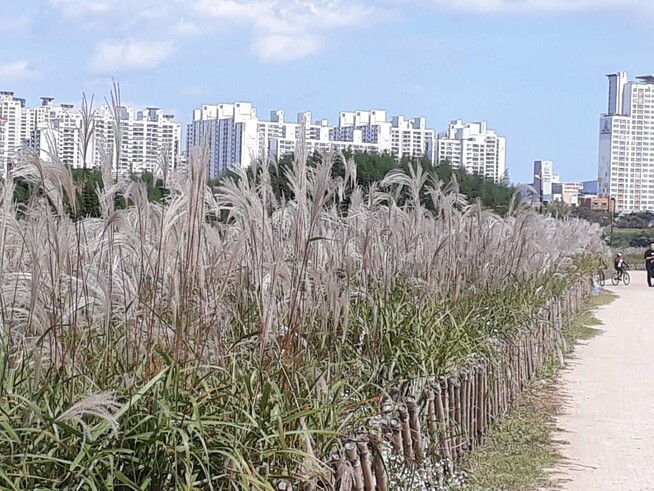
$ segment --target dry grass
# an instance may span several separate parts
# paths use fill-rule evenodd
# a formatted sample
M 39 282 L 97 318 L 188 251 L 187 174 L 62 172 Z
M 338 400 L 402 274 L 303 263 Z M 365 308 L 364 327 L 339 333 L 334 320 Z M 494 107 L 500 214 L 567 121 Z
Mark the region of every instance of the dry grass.
M 160 349 L 176 360 L 198 359 L 212 364 L 224 354 L 226 339 L 248 334 L 238 329 L 244 310 L 257 313 L 261 325 L 256 338 L 262 352 L 280 334 L 287 348 L 303 328 L 319 320 L 321 332 L 343 337 L 350 327 L 349 313 L 358 299 L 375 294 L 383 297 L 399 287 L 412 289 L 421 298 L 446 301 L 498 288 L 507 283 L 572 268 L 572 257 L 599 251 L 594 228 L 582 221 L 559 222 L 517 207 L 504 220 L 474 204 L 467 205 L 455 190 L 444 190 L 435 182 L 425 188 L 439 215 L 428 213 L 417 196 L 427 182 L 427 176 L 394 174 L 369 196 L 354 188 L 350 210 L 341 214 L 338 197 L 350 184 L 330 178 L 331 162 L 327 159 L 317 168 L 307 168 L 299 161 L 289 175 L 296 201 L 277 204 L 269 186 L 267 169 L 262 166 L 256 180 L 227 181 L 214 196 L 207 192 L 204 180 L 205 160 L 199 151 L 192 156 L 188 177 L 173 176 L 170 199 L 165 204 L 149 203 L 143 186 L 128 182 L 108 183 L 101 197 L 105 208 L 102 218 L 73 222 L 63 211 L 65 201 L 75 200 L 69 171 L 55 163 L 45 163 L 32 156 L 13 176 L 32 180 L 42 192 L 20 220 L 10 204 L 11 184 L 5 187 L 1 226 L 2 270 L 2 314 L 14 341 L 38 340 L 44 358 L 74 372 L 81 347 L 97 334 L 127 365 L 140 361 L 144 355 Z M 115 210 L 113 202 L 118 195 L 134 205 L 125 210 Z M 227 214 L 227 223 L 208 223 L 207 216 Z M 395 197 L 405 188 L 410 190 L 401 207 Z M 122 338 L 111 338 L 118 326 Z
M 250 178 L 227 179 L 214 193 L 206 187 L 206 150 L 194 149 L 187 172 L 165 175 L 170 193 L 163 203 L 148 202 L 145 185 L 114 178 L 121 153 L 108 141 L 100 198 L 103 216 L 73 221 L 65 211 L 76 200 L 70 172 L 58 162 L 29 155 L 0 189 L 0 311 L 2 322 L 0 366 L 0 426 L 0 485 L 4 488 L 110 489 L 118 483 L 126 489 L 192 489 L 241 488 L 268 489 L 280 478 L 302 481 L 320 479 L 327 471 L 319 461 L 373 411 L 380 388 L 403 379 L 442 373 L 464 359 L 489 349 L 487 341 L 528 320 L 543 300 L 567 282 L 567 275 L 576 274 L 575 258 L 602 254 L 598 228 L 580 220 L 554 220 L 515 204 L 504 218 L 465 200 L 454 185 L 446 188 L 418 169 L 408 174 L 394 173 L 368 192 L 354 187 L 356 167 L 348 161 L 345 180 L 331 177 L 334 155 L 312 168 L 300 156 L 287 174 L 294 200 L 277 199 L 272 190 L 268 165 L 260 165 Z M 110 390 L 122 405 L 118 411 L 107 401 L 78 421 L 90 426 L 89 414 L 102 417 L 89 431 L 63 424 L 67 410 L 86 397 Z M 26 208 L 18 211 L 12 201 L 14 178 L 33 182 L 34 195 Z M 124 210 L 115 209 L 119 197 L 131 205 Z

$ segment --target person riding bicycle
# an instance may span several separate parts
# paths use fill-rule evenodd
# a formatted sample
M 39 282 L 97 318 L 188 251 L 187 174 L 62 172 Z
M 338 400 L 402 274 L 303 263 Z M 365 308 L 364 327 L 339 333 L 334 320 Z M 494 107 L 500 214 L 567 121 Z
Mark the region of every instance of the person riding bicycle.
M 625 268 L 629 266 L 628 265 L 624 259 L 624 257 L 622 253 L 617 253 L 614 259 L 614 267 L 615 269 L 618 273 L 621 278 L 623 274 L 625 272 Z

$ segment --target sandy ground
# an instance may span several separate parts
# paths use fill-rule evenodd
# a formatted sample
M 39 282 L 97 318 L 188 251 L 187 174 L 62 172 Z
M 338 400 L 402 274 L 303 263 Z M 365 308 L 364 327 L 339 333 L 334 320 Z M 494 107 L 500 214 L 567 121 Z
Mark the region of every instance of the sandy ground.
M 564 443 L 559 449 L 567 460 L 556 472 L 556 477 L 564 479 L 561 489 L 580 491 L 595 490 L 654 490 L 654 289 L 647 286 L 645 273 L 633 271 L 631 285 L 614 287 L 609 284 L 606 288 L 620 296 L 614 302 L 598 311 L 597 316 L 605 325 L 599 327 L 605 332 L 577 348 L 575 356 L 564 371 L 562 387 L 564 400 L 562 413 L 557 419 L 557 427 L 562 430 L 554 437 Z

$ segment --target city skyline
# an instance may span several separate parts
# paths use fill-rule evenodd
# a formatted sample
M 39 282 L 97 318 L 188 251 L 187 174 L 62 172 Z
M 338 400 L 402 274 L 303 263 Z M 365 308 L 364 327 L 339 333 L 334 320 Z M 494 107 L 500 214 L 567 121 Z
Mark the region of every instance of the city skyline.
M 456 167 L 462 167 L 472 173 L 482 174 L 498 182 L 504 179 L 507 169 L 505 160 L 506 148 L 506 138 L 497 134 L 493 129 L 488 128 L 487 120 L 465 123 L 460 120 L 451 120 L 447 122 L 447 129 L 442 131 L 443 125 L 433 124 L 427 125 L 425 117 L 407 118 L 403 115 L 395 115 L 387 122 L 387 111 L 383 109 L 344 111 L 337 112 L 337 124 L 331 124 L 331 120 L 314 118 L 311 111 L 298 112 L 296 120 L 289 118 L 284 109 L 277 109 L 270 112 L 269 119 L 262 117 L 252 102 L 241 101 L 232 103 L 205 104 L 193 110 L 193 118 L 189 121 L 170 113 L 159 105 L 137 108 L 127 104 L 121 104 L 129 121 L 151 117 L 147 113 L 157 114 L 156 120 L 167 120 L 180 128 L 175 147 L 188 153 L 190 148 L 201 143 L 188 137 L 193 134 L 192 127 L 195 121 L 217 118 L 215 113 L 207 118 L 199 115 L 208 110 L 218 114 L 224 112 L 222 108 L 226 106 L 231 113 L 230 119 L 234 119 L 234 106 L 244 106 L 245 113 L 231 123 L 252 121 L 255 125 L 249 138 L 253 140 L 235 160 L 225 163 L 229 158 L 219 166 L 219 173 L 212 169 L 214 160 L 210 159 L 208 174 L 213 179 L 230 167 L 238 163 L 245 167 L 250 166 L 250 158 L 279 158 L 294 151 L 297 138 L 296 133 L 301 122 L 307 125 L 307 147 L 309 151 L 347 150 L 361 152 L 389 153 L 396 157 L 425 157 L 434 162 L 448 160 Z M 36 105 L 12 91 L 0 91 L 0 101 L 12 101 L 30 114 L 31 123 L 21 127 L 22 132 L 16 135 L 16 140 L 5 149 L 21 147 L 23 141 L 36 148 L 41 148 L 41 153 L 46 156 L 49 151 L 43 145 L 50 146 L 59 142 L 59 138 L 54 138 L 53 127 L 47 125 L 41 127 L 38 122 L 46 123 L 44 116 L 49 114 L 48 119 L 57 119 L 57 132 L 66 128 L 79 129 L 80 112 L 80 104 L 57 101 L 55 97 L 39 96 L 40 104 Z M 407 127 L 421 129 L 429 134 L 428 147 L 413 149 L 408 153 L 390 147 L 390 132 L 387 136 L 388 142 L 366 141 L 365 134 L 351 134 L 351 130 L 364 124 L 369 126 L 368 131 L 373 130 L 379 122 L 383 122 L 390 128 Z M 491 161 L 487 163 L 493 170 L 484 169 L 483 160 L 477 163 L 461 158 L 461 151 L 465 151 L 468 142 L 474 142 L 476 147 L 488 137 L 492 138 L 491 147 L 493 155 L 499 151 L 499 156 L 491 156 Z M 79 148 L 78 135 L 67 141 L 69 158 L 61 158 L 63 162 L 79 168 Z M 614 111 L 622 102 L 616 102 L 615 87 L 615 78 L 619 75 L 623 77 L 622 85 L 627 84 L 627 73 L 621 72 L 609 76 L 609 112 Z M 98 119 L 105 122 L 110 110 L 107 99 L 92 106 Z M 271 134 L 269 129 L 261 130 L 262 123 L 269 127 L 295 127 L 288 138 L 283 138 L 273 130 Z M 46 139 L 39 136 L 47 129 L 51 135 Z M 147 168 L 152 171 L 155 161 L 151 158 Z M 257 136 L 257 125 L 260 125 L 258 132 L 264 131 L 263 139 Z M 347 133 L 332 133 L 340 128 L 344 128 Z M 636 78 L 647 79 L 651 84 L 653 76 L 641 77 Z M 601 125 L 605 125 L 604 121 L 606 114 L 602 113 Z M 276 145 L 276 149 L 269 145 L 272 139 Z M 7 109 L 0 107 L 0 116 Z M 514 180 L 514 185 L 529 184 L 518 182 Z M 600 128 L 600 142 L 604 131 Z M 171 156 L 171 164 L 178 158 Z M 597 173 L 590 179 L 596 181 Z M 97 165 L 97 154 L 93 165 Z M 33 135 L 33 130 L 41 130 Z M 425 143 L 421 139 L 420 148 Z M 590 176 L 586 176 L 583 180 L 587 181 Z M 461 146 L 459 150 L 452 145 Z M 360 114 L 366 120 L 362 122 Z M 218 119 L 227 117 L 223 114 Z M 93 153 L 99 151 L 94 147 Z M 0 146 L 0 154 L 4 150 Z M 245 132 L 239 138 L 246 136 Z M 330 146 L 324 143 L 331 142 Z M 65 124 L 59 128 L 60 123 Z
M 438 131 L 450 120 L 486 121 L 508 138 L 507 163 L 513 181 L 531 183 L 533 159 L 552 159 L 570 181 L 594 177 L 597 167 L 597 115 L 605 109 L 605 74 L 623 70 L 639 76 L 654 69 L 641 63 L 654 36 L 649 27 L 654 20 L 654 7 L 642 0 L 584 1 L 538 1 L 468 0 L 451 4 L 437 0 L 410 0 L 399 6 L 389 1 L 273 1 L 260 0 L 139 2 L 138 7 L 125 0 L 39 0 L 26 5 L 15 0 L 0 0 L 8 15 L 0 29 L 0 41 L 11 48 L 0 57 L 0 90 L 11 90 L 30 100 L 53 94 L 61 102 L 78 102 L 83 91 L 101 100 L 109 93 L 112 77 L 121 82 L 125 104 L 140 107 L 158 105 L 188 122 L 193 108 L 207 102 L 251 100 L 264 114 L 281 106 L 291 113 L 311 109 L 317 119 L 333 119 L 338 109 L 382 107 L 392 114 L 424 115 Z
M 300 112 L 295 119 L 287 117 L 284 110 L 271 111 L 269 119 L 263 118 L 252 103 L 239 101 L 232 103 L 205 104 L 194 110 L 193 121 L 189 123 L 186 143 L 188 155 L 194 147 L 207 145 L 209 154 L 208 171 L 209 178 L 215 178 L 233 166 L 249 167 L 253 160 L 278 159 L 296 152 L 301 141 L 307 153 L 349 151 L 356 153 L 390 154 L 397 160 L 404 158 L 426 158 L 433 163 L 435 155 L 435 130 L 428 128 L 425 117 L 407 118 L 399 114 L 388 120 L 386 111 L 381 109 L 346 111 L 340 111 L 337 124 L 330 124 L 328 119 L 316 120 L 310 111 Z
M 160 157 L 164 154 L 171 170 L 183 161 L 182 148 L 186 146 L 186 155 L 190 155 L 193 147 L 207 145 L 209 158 L 207 172 L 210 179 L 216 178 L 230 168 L 251 166 L 252 160 L 277 159 L 295 153 L 301 141 L 308 153 L 344 151 L 392 155 L 398 161 L 403 158 L 425 158 L 432 162 L 449 161 L 452 165 L 499 182 L 506 179 L 506 139 L 488 127 L 487 122 L 449 121 L 447 131 L 438 131 L 428 126 L 426 118 L 387 114 L 383 109 L 340 111 L 335 125 L 324 119 L 316 121 L 310 111 L 298 113 L 296 119 L 288 118 L 283 109 L 272 111 L 268 120 L 261 116 L 250 102 L 205 104 L 193 111 L 193 119 L 187 126 L 186 143 L 182 139 L 182 122 L 159 107 L 147 107 L 142 110 L 122 104 L 114 107 L 104 104 L 93 106 L 93 100 L 84 99 L 80 105 L 59 103 L 52 97 L 40 97 L 40 104 L 35 106 L 9 90 L 0 93 L 0 165 L 3 174 L 13 166 L 23 145 L 36 149 L 44 159 L 56 158 L 63 164 L 76 168 L 101 166 L 113 152 L 114 118 L 119 117 L 122 137 L 120 164 L 113 163 L 115 170 L 122 172 L 153 171 L 161 166 Z
M 195 108 L 178 113 L 171 114 L 175 121 L 182 126 L 180 148 L 186 151 L 188 146 L 187 139 L 188 134 L 187 127 L 193 120 L 193 114 L 199 109 Z M 40 101 L 47 100 L 57 108 L 68 108 L 74 111 L 79 111 L 80 101 L 59 100 L 51 91 L 45 91 L 47 95 L 41 95 L 35 98 Z M 427 128 L 434 131 L 436 140 L 451 131 L 452 124 L 463 120 L 451 118 L 444 121 L 435 122 L 431 121 Z M 296 115 L 307 114 L 312 118 L 308 123 L 319 125 L 323 125 L 337 121 L 344 111 L 335 110 L 331 111 L 333 118 L 327 117 L 319 118 L 310 110 L 301 110 Z M 123 101 L 122 106 L 133 110 L 139 108 L 146 109 L 160 109 L 168 114 L 173 112 L 167 110 L 164 106 L 153 101 L 153 104 L 137 105 Z M 10 94 L 17 99 L 25 101 L 26 108 L 36 109 L 39 107 L 36 102 L 24 97 L 19 93 L 12 89 L 10 90 L 1 90 L 2 93 Z M 95 94 L 81 93 L 80 100 L 85 94 L 88 98 L 93 97 L 95 101 L 94 108 L 100 111 L 109 104 L 108 97 L 102 98 Z M 597 156 L 595 156 L 595 168 L 591 169 L 590 174 L 582 175 L 577 179 L 570 179 L 568 181 L 597 180 Z M 523 181 L 516 179 L 513 172 L 510 173 L 511 181 L 515 184 L 529 184 L 528 179 L 534 177 L 530 175 Z M 357 107 L 346 110 L 346 112 L 369 111 L 370 109 Z M 477 121 L 470 120 L 471 124 L 481 124 L 485 127 L 490 122 L 485 120 Z M 270 111 L 271 118 L 274 113 L 286 113 L 285 109 L 276 108 Z M 507 165 L 501 169 L 500 176 L 505 171 L 512 171 L 507 159 Z M 254 108 L 256 104 L 245 98 L 242 102 L 249 104 Z M 231 104 L 229 102 L 221 101 L 215 104 L 210 101 L 209 105 Z M 434 143 L 434 153 L 437 160 L 439 156 Z M 428 119 L 421 115 L 416 115 L 417 118 Z M 387 110 L 377 108 L 383 112 L 390 114 Z M 258 116 L 264 112 L 257 109 Z M 509 140 L 505 136 L 501 136 L 503 140 Z M 563 174 L 567 176 L 568 172 L 564 170 Z M 533 160 L 528 163 L 531 168 Z M 206 102 L 200 106 L 207 106 Z M 512 140 L 508 146 L 512 146 Z M 526 170 L 525 175 L 530 173 Z M 409 117 L 408 122 L 413 119 Z
M 170 169 L 176 169 L 181 162 L 182 124 L 174 120 L 174 115 L 166 114 L 162 108 L 149 107 L 139 110 L 130 106 L 106 104 L 95 106 L 87 98 L 79 105 L 63 103 L 57 104 L 53 97 L 41 97 L 40 105 L 31 105 L 10 91 L 0 91 L 0 176 L 4 177 L 20 158 L 23 148 L 31 148 L 45 161 L 57 161 L 72 168 L 100 167 L 111 161 L 115 171 L 123 174 L 159 171 L 163 165 Z M 120 139 L 121 144 L 117 151 L 115 139 Z

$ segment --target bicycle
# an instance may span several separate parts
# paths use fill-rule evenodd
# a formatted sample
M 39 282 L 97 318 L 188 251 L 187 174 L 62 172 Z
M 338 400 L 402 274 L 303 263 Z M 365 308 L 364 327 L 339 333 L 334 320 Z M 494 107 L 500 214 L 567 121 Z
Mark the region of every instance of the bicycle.
M 624 284 L 626 286 L 630 284 L 630 276 L 629 274 L 626 270 L 621 272 L 620 271 L 616 271 L 613 275 L 611 279 L 612 285 L 617 286 L 621 280 Z
M 606 263 L 603 259 L 599 259 L 599 268 L 593 275 L 593 279 L 598 283 L 600 287 L 604 287 L 605 285 L 606 279 L 604 271 L 607 267 Z
M 604 271 L 600 269 L 593 274 L 593 278 L 601 288 L 605 286 L 605 276 Z

